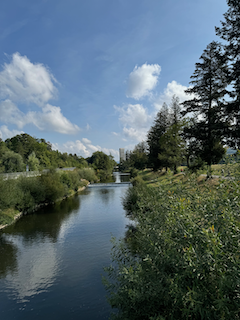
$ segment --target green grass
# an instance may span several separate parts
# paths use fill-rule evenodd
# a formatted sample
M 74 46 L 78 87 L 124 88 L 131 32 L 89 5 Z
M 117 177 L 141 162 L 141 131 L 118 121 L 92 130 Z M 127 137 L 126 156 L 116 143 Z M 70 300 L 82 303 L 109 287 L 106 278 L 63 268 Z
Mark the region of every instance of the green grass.
M 14 219 L 19 213 L 20 212 L 16 210 L 11 208 L 8 208 L 8 209 L 0 211 L 0 225 L 7 225 L 12 223 L 13 221 L 14 223 Z

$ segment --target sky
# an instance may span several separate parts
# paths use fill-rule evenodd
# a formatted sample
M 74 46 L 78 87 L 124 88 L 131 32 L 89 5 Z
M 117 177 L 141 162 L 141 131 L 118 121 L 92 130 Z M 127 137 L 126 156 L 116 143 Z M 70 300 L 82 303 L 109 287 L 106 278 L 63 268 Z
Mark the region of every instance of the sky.
M 180 102 L 190 98 L 184 92 L 189 86 L 190 78 L 203 51 L 211 41 L 221 39 L 215 35 L 215 26 L 219 26 L 224 14 L 228 8 L 225 0 L 84 0 L 1 0 L 0 5 L 0 137 L 4 140 L 23 133 L 50 141 L 54 150 L 76 154 L 85 158 L 90 156 L 94 151 L 101 151 L 114 156 L 118 162 L 120 148 L 133 149 L 136 144 L 146 139 L 146 135 L 163 103 L 170 104 L 173 95 L 179 96 Z

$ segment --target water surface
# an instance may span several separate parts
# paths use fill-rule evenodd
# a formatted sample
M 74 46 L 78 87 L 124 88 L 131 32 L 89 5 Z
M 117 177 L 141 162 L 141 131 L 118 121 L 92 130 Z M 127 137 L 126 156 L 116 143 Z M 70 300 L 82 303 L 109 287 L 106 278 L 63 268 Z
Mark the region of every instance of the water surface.
M 25 216 L 13 225 L 0 232 L 0 319 L 6 320 L 51 319 L 68 319 L 99 320 L 108 319 L 111 310 L 105 298 L 106 293 L 101 281 L 101 274 L 103 274 L 103 267 L 110 265 L 111 235 L 118 237 L 123 235 L 127 223 L 121 203 L 121 198 L 129 186 L 118 184 L 118 187 L 114 186 L 89 188 L 79 195 L 63 201 L 53 206 L 46 207 L 31 215 Z

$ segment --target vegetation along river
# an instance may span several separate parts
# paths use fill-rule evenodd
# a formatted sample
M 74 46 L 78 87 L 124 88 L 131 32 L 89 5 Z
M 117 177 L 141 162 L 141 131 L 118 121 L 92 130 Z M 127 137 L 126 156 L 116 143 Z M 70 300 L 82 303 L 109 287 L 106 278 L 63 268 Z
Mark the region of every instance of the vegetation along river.
M 128 222 L 121 204 L 121 199 L 128 187 L 127 184 L 117 183 L 88 188 L 80 194 L 51 206 L 46 207 L 31 215 L 25 216 L 14 224 L 0 231 L 0 319 L 6 320 L 51 319 L 68 319 L 98 320 L 109 319 L 110 309 L 105 297 L 106 293 L 101 281 L 101 276 L 104 272 L 102 267 L 110 265 L 111 236 L 120 237 L 124 235 L 125 227 Z

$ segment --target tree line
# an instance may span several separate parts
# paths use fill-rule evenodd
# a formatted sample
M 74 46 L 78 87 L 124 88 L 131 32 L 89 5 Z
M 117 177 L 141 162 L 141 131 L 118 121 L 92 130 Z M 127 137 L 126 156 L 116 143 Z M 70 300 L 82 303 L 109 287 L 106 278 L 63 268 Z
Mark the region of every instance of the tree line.
M 102 181 L 109 179 L 116 163 L 112 155 L 107 155 L 103 152 L 99 151 L 93 153 L 91 157 L 84 158 L 75 154 L 62 153 L 57 150 L 53 150 L 50 142 L 46 142 L 46 140 L 35 138 L 25 133 L 23 134 L 17 135 L 4 141 L 0 139 L 0 173 L 21 172 L 26 170 L 26 168 L 31 171 L 36 171 L 46 169 L 73 167 L 80 169 L 85 168 L 93 168 L 96 172 L 98 178 Z
M 199 168 L 206 162 L 211 173 L 211 165 L 220 161 L 226 151 L 224 147 L 228 146 L 238 150 L 240 143 L 240 30 L 240 2 L 235 0 L 227 0 L 228 10 L 224 15 L 225 20 L 221 22 L 222 27 L 216 27 L 216 33 L 224 42 L 211 41 L 203 52 L 195 66 L 195 71 L 191 77 L 190 86 L 184 93 L 190 95 L 189 99 L 180 104 L 177 96 L 173 96 L 170 107 L 165 102 L 156 116 L 154 122 L 147 135 L 147 140 L 136 145 L 134 150 L 126 152 L 126 162 L 121 164 L 123 170 L 132 166 L 140 170 L 148 166 L 156 170 L 166 167 L 176 171 L 176 167 L 185 160 L 189 166 Z

